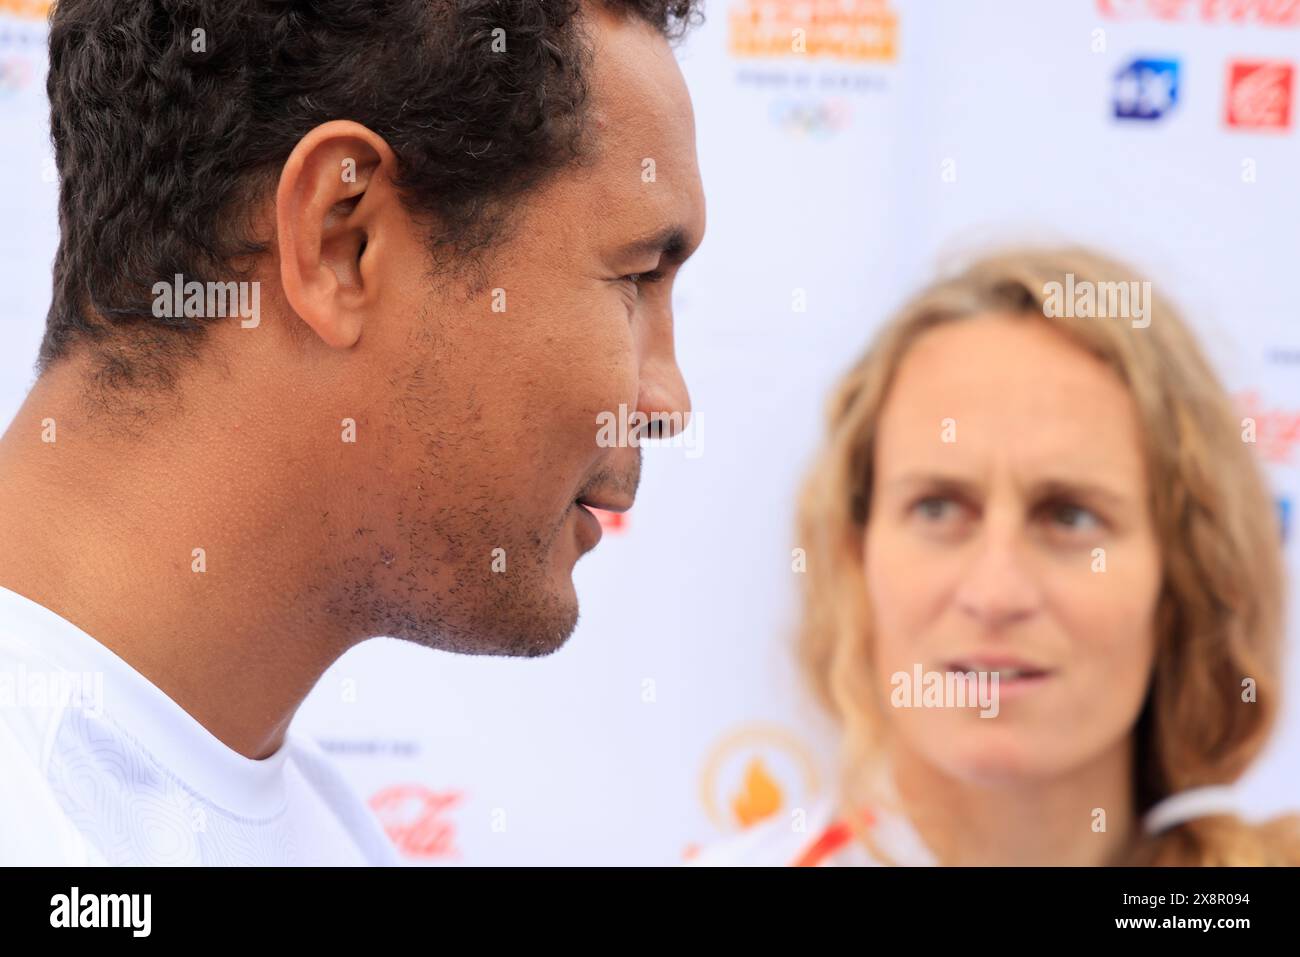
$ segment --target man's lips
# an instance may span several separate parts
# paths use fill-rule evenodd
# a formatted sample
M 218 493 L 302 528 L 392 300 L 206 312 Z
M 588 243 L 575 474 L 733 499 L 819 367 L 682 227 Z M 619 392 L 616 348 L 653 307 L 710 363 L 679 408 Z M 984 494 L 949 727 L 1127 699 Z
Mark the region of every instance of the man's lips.
M 579 535 L 584 551 L 594 548 L 599 542 L 603 533 L 602 524 L 594 510 L 618 513 L 626 512 L 633 504 L 632 497 L 600 493 L 587 493 L 574 500 L 571 507 L 579 515 Z
M 633 498 L 613 495 L 605 496 L 594 494 L 586 494 L 574 500 L 576 504 L 583 507 L 616 513 L 622 513 L 628 511 L 633 505 Z
M 590 509 L 579 501 L 575 500 L 570 509 L 578 516 L 577 532 L 580 544 L 584 552 L 594 548 L 602 539 L 603 531 L 600 521 Z

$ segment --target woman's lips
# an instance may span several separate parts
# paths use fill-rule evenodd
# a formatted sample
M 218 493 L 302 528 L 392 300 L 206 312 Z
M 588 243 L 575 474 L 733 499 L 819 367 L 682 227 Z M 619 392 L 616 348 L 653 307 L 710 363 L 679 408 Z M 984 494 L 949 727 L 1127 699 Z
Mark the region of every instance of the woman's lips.
M 1055 675 L 1055 671 L 1022 659 L 1000 657 L 996 658 L 969 658 L 955 659 L 945 663 L 942 670 L 949 673 L 970 673 L 996 675 L 999 698 L 1009 693 L 1014 695 L 1041 687 Z

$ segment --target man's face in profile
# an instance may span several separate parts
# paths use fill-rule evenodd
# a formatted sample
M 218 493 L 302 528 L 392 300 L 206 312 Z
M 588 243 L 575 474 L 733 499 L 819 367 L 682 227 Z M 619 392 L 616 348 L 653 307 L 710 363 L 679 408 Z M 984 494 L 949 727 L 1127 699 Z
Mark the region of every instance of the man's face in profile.
M 451 283 L 431 274 L 424 234 L 416 223 L 387 249 L 392 274 L 402 274 L 382 323 L 363 338 L 357 389 L 336 410 L 357 420 L 359 439 L 340 456 L 343 516 L 328 516 L 338 548 L 329 611 L 369 630 L 463 653 L 542 655 L 557 649 L 576 625 L 577 601 L 571 575 L 576 560 L 594 545 L 599 527 L 581 501 L 615 510 L 630 507 L 639 480 L 640 454 L 636 447 L 603 447 L 596 441 L 600 413 L 686 414 L 690 400 L 674 355 L 671 291 L 678 264 L 702 239 L 705 215 L 689 96 L 668 43 L 646 24 L 593 11 L 588 126 L 592 144 L 584 164 L 564 170 L 525 197 L 496 246 L 471 278 Z

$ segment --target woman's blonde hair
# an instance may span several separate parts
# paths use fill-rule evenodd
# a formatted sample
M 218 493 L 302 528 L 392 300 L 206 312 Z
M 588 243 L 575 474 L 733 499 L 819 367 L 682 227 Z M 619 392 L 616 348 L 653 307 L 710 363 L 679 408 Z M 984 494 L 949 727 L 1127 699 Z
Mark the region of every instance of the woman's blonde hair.
M 928 286 L 901 308 L 839 384 L 828 403 L 828 436 L 801 491 L 797 542 L 807 554 L 798 655 L 806 680 L 843 731 L 844 802 L 856 808 L 883 760 L 885 729 L 872 657 L 872 624 L 863 568 L 864 529 L 871 507 L 874 440 L 884 402 L 901 360 L 918 336 L 934 327 L 988 313 L 1011 314 L 1052 324 L 1119 374 L 1135 400 L 1145 446 L 1151 513 L 1162 554 L 1163 580 L 1157 615 L 1157 647 L 1152 680 L 1135 732 L 1135 796 L 1140 814 L 1168 795 L 1198 785 L 1226 784 L 1237 778 L 1260 751 L 1278 711 L 1284 580 L 1277 514 L 1259 467 L 1243 440 L 1242 422 L 1186 324 L 1158 291 L 1152 291 L 1142 323 L 1128 318 L 1055 318 L 1048 293 L 1092 283 L 1096 291 L 1142 288 L 1134 269 L 1081 248 L 1011 250 L 982 258 L 955 275 Z M 1201 865 L 1287 863 L 1300 860 L 1293 818 L 1254 827 L 1227 815 L 1192 820 L 1139 843 L 1126 863 Z M 1244 680 L 1254 681 L 1255 702 L 1244 704 Z

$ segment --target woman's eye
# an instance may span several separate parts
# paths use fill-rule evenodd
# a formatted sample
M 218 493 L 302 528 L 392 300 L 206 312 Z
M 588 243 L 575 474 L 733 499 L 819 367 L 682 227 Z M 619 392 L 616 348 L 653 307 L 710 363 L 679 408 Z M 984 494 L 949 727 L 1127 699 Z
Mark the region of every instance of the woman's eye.
M 1047 513 L 1049 519 L 1055 524 L 1071 531 L 1090 531 L 1101 527 L 1102 523 L 1099 517 L 1089 509 L 1070 503 L 1059 503 L 1049 506 Z
M 959 543 L 970 531 L 978 517 L 971 506 L 960 499 L 940 494 L 933 494 L 918 498 L 909 507 L 908 520 L 915 531 L 923 537 L 936 542 Z
M 951 499 L 935 496 L 928 496 L 917 501 L 913 506 L 913 511 L 927 520 L 938 520 L 948 516 L 955 504 Z

